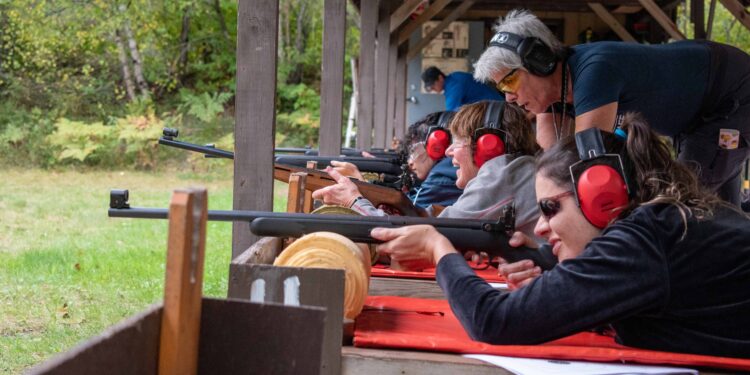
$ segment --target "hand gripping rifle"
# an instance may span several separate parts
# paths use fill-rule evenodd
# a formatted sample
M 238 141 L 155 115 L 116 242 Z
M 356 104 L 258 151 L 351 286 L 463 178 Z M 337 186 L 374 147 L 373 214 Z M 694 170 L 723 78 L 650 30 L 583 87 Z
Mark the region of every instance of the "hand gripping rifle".
M 324 215 L 234 210 L 208 210 L 208 220 L 223 221 L 247 221 L 253 233 L 260 236 L 291 237 L 300 237 L 311 232 L 326 231 L 337 233 L 347 237 L 355 242 L 376 243 L 380 242 L 370 236 L 371 230 L 377 227 L 394 228 L 411 225 L 425 224 L 434 226 L 438 232 L 447 237 L 456 249 L 462 252 L 473 250 L 487 253 L 491 259 L 498 255 L 509 262 L 529 259 L 544 270 L 550 270 L 558 262 L 550 252 L 524 247 L 510 247 L 508 240 L 514 229 L 515 213 L 510 207 L 505 213 L 504 218 L 497 221 L 487 220 L 425 218 L 396 216 L 382 217 L 362 217 L 346 215 Z M 129 195 L 128 190 L 111 190 L 108 216 L 115 217 L 157 219 L 168 219 L 168 209 L 160 208 L 131 208 L 128 202 Z

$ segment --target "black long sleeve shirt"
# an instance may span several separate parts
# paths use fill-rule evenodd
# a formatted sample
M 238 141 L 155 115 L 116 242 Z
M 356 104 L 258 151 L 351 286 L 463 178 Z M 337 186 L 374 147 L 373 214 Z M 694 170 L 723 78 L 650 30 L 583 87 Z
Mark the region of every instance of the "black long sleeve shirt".
M 443 257 L 437 267 L 437 279 L 447 296 L 452 309 L 470 336 L 476 340 L 496 344 L 531 344 L 544 342 L 610 323 L 616 331 L 618 342 L 628 346 L 664 351 L 750 358 L 750 219 L 740 213 L 726 209 L 719 209 L 712 218 L 700 221 L 689 217 L 686 233 L 678 208 L 670 205 L 648 205 L 636 209 L 632 214 L 608 227 L 601 235 L 590 242 L 579 257 L 561 262 L 553 270 L 546 272 L 525 287 L 511 293 L 497 291 L 475 275 L 460 255 L 454 254 Z

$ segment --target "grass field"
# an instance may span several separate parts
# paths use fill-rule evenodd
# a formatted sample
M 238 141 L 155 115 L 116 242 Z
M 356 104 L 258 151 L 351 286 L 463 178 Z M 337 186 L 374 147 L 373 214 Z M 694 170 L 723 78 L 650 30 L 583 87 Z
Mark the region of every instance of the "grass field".
M 209 193 L 209 209 L 232 209 L 231 169 L 224 173 L 215 173 L 209 178 L 186 173 L 102 172 L 54 172 L 35 170 L 0 170 L 0 373 L 17 373 L 100 332 L 105 328 L 161 299 L 163 293 L 167 224 L 166 220 L 111 219 L 106 216 L 110 188 L 130 188 L 130 201 L 134 206 L 167 207 L 172 189 L 191 186 L 205 186 Z M 211 296 L 225 296 L 231 251 L 231 223 L 208 222 L 204 294 Z M 284 210 L 286 184 L 277 184 L 274 210 Z

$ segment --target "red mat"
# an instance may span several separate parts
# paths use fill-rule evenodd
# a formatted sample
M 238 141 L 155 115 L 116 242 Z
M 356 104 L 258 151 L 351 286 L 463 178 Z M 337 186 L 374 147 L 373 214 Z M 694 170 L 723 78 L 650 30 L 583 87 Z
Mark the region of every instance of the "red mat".
M 750 360 L 722 357 L 665 352 L 633 348 L 620 345 L 611 337 L 588 332 L 572 335 L 561 339 L 538 345 L 493 345 L 472 341 L 465 332 L 451 311 L 447 301 L 385 296 L 372 296 L 367 298 L 363 312 L 356 320 L 354 346 L 362 347 L 408 349 L 468 354 L 485 354 L 532 358 L 579 360 L 602 362 L 625 362 L 646 364 L 677 365 L 692 367 L 706 367 L 750 371 Z
M 435 280 L 435 268 L 429 268 L 419 272 L 413 271 L 399 271 L 390 269 L 387 265 L 377 264 L 372 266 L 372 270 L 371 275 L 377 277 L 409 278 L 414 279 L 422 279 Z M 468 262 L 471 267 L 474 268 L 476 274 L 487 282 L 498 283 L 502 283 L 506 282 L 503 276 L 499 275 L 499 272 L 497 268 L 491 266 L 482 270 L 476 269 L 476 264 L 472 262 Z

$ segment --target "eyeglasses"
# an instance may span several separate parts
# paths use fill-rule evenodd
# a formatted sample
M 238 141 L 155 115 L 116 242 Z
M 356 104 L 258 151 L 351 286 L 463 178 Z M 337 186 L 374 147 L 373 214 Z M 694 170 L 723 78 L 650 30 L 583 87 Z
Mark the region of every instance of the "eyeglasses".
M 518 74 L 518 68 L 513 69 L 507 74 L 498 82 L 496 86 L 498 90 L 504 93 L 514 93 L 517 91 L 520 84 L 520 77 Z
M 426 153 L 426 151 L 424 142 L 416 142 L 418 143 L 411 144 L 408 149 L 409 154 L 407 162 L 411 162 L 415 161 Z
M 542 214 L 548 220 L 558 213 L 561 207 L 560 200 L 562 198 L 570 195 L 574 195 L 572 191 L 568 191 L 549 197 L 541 199 L 538 202 L 540 210 Z

